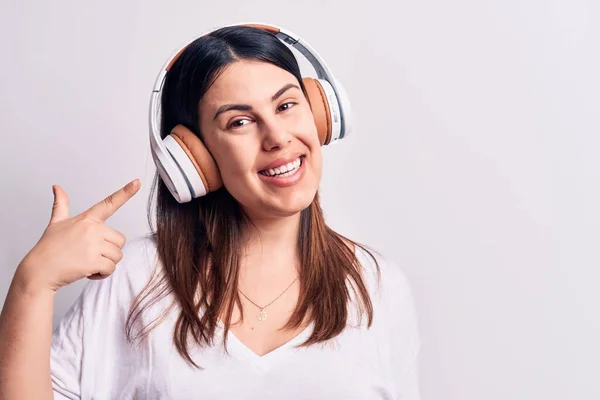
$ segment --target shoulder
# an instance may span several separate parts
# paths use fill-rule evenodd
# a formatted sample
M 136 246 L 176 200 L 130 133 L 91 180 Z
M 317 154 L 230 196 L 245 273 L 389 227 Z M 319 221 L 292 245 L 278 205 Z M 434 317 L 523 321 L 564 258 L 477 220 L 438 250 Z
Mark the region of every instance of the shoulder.
M 361 264 L 366 282 L 375 301 L 377 301 L 385 308 L 392 307 L 397 310 L 400 307 L 413 307 L 413 295 L 411 285 L 404 268 L 392 259 L 369 247 L 363 248 L 357 246 L 356 251 L 357 257 Z
M 110 276 L 99 280 L 86 280 L 80 293 L 58 325 L 55 334 L 57 340 L 66 335 L 80 334 L 83 329 L 99 334 L 123 326 L 135 297 L 140 293 L 150 280 L 156 268 L 156 247 L 150 237 L 138 237 L 128 241 L 122 249 L 123 256 Z M 74 321 L 78 321 L 78 327 L 74 326 Z M 77 334 L 75 330 L 81 331 Z
M 368 283 L 374 310 L 374 324 L 387 332 L 394 354 L 394 358 L 398 358 L 403 364 L 413 362 L 420 348 L 420 338 L 418 317 L 413 288 L 404 268 L 396 262 L 380 253 L 368 248 L 369 252 L 359 247 L 356 252 L 364 270 L 365 278 Z
M 139 236 L 128 240 L 122 249 L 123 258 L 117 264 L 114 272 L 103 280 L 90 280 L 85 283 L 81 295 L 83 303 L 89 308 L 94 304 L 99 307 L 104 306 L 124 308 L 128 308 L 131 300 L 143 289 L 150 280 L 157 267 L 157 248 L 154 240 L 149 236 Z
M 123 257 L 117 266 L 115 273 L 115 278 L 120 278 L 128 280 L 136 285 L 145 282 L 154 273 L 158 264 L 158 258 L 157 247 L 155 239 L 149 235 L 135 237 L 128 241 L 122 249 Z
M 60 394 L 69 398 L 87 397 L 85 392 L 90 389 L 81 384 L 95 380 L 114 381 L 113 377 L 106 378 L 114 364 L 114 360 L 135 361 L 139 354 L 139 348 L 136 354 L 128 353 L 129 345 L 126 339 L 126 322 L 132 300 L 147 283 L 155 268 L 156 262 L 156 247 L 150 237 L 139 237 L 128 241 L 122 249 L 123 256 L 111 275 L 101 280 L 87 280 L 79 296 L 53 330 L 50 361 L 52 381 L 55 395 Z M 107 385 L 101 390 L 110 390 Z

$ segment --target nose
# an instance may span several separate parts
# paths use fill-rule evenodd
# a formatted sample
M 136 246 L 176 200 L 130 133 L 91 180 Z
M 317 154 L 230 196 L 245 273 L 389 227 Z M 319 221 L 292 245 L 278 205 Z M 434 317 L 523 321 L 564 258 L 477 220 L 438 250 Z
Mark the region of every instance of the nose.
M 263 120 L 262 127 L 263 147 L 265 151 L 279 150 L 285 148 L 291 143 L 293 136 L 286 125 L 279 121 L 277 116 L 273 116 Z

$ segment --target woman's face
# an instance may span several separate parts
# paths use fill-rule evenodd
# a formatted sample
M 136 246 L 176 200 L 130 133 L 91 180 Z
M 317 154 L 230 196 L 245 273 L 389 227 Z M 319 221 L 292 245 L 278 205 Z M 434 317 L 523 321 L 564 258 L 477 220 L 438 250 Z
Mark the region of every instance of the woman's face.
M 250 217 L 263 219 L 293 215 L 308 207 L 314 198 L 320 182 L 322 169 L 321 148 L 311 109 L 294 75 L 270 63 L 255 61 L 237 61 L 224 69 L 199 103 L 200 127 L 205 144 L 218 165 L 225 187 L 240 204 Z

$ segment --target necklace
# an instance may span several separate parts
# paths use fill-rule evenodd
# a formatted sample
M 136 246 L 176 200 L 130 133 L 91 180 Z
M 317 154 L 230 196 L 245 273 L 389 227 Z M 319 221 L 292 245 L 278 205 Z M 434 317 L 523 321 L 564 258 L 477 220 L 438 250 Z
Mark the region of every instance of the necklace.
M 261 307 L 255 303 L 249 298 L 244 294 L 242 290 L 238 288 L 239 292 L 249 301 L 259 309 L 259 310 L 256 315 L 257 319 L 260 321 L 264 321 L 266 320 L 268 316 L 266 312 L 264 309 L 272 304 L 277 300 L 295 283 L 298 278 L 297 276 L 292 283 L 280 294 L 272 301 L 266 305 Z

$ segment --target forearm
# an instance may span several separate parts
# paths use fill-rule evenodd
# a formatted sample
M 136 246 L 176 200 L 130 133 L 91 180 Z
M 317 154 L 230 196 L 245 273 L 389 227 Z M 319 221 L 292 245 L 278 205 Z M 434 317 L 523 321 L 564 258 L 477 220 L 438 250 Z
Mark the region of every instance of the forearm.
M 52 399 L 53 395 L 50 372 L 50 354 L 52 334 L 53 311 L 55 292 L 48 289 L 38 289 L 21 276 L 18 269 L 12 282 L 0 317 L 0 400 L 25 399 Z

